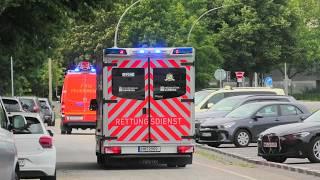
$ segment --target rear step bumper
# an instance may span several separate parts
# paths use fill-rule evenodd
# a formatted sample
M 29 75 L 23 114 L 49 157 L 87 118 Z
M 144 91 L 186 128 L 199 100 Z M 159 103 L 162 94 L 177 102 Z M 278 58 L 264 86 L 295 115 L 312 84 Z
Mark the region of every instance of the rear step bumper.
M 144 160 L 151 161 L 155 161 L 160 164 L 192 164 L 192 161 L 193 157 L 192 153 L 187 153 L 189 154 L 131 154 L 111 155 L 102 155 L 107 164 L 111 163 L 110 164 L 119 162 L 123 163 L 124 160 L 127 160 L 131 162 L 134 161 L 142 161 L 140 160 L 146 161 Z M 100 155 L 98 154 L 97 154 L 98 156 Z

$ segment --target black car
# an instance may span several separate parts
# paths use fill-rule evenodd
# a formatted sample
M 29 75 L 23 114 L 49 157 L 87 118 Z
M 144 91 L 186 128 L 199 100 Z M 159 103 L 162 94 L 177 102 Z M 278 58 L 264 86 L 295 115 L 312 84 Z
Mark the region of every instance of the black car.
M 257 102 L 273 101 L 284 102 L 297 102 L 297 101 L 294 97 L 290 96 L 270 95 L 241 95 L 239 96 L 234 96 L 226 98 L 225 98 L 220 101 L 207 111 L 203 112 L 196 112 L 195 116 L 195 120 L 196 134 L 199 135 L 199 129 L 202 122 L 209 118 L 219 118 L 224 117 L 233 110 L 245 104 Z
M 223 118 L 208 119 L 200 126 L 198 143 L 207 144 L 216 147 L 220 145 L 220 144 L 233 143 L 238 147 L 243 147 L 247 146 L 252 142 L 256 142 L 259 134 L 269 128 L 280 125 L 299 122 L 304 118 L 310 115 L 310 112 L 302 105 L 297 103 L 281 102 L 259 102 L 255 103 L 251 103 L 243 105 L 236 109 L 232 111 L 227 115 Z
M 302 122 L 287 125 L 283 125 L 271 128 L 261 133 L 258 140 L 258 155 L 269 161 L 282 163 L 288 158 L 308 158 L 310 162 L 316 163 L 320 163 L 320 111 L 318 111 L 312 115 Z

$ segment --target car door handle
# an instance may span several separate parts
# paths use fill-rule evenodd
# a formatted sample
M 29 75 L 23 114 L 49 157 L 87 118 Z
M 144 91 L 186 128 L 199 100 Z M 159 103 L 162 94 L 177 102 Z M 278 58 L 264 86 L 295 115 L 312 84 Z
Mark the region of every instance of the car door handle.
M 277 121 L 281 121 L 278 119 L 274 120 Z

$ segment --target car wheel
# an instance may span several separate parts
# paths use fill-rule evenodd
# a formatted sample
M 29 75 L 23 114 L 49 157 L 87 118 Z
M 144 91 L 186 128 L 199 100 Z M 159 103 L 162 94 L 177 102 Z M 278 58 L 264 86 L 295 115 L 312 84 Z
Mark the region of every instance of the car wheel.
M 212 147 L 218 147 L 222 144 L 220 143 L 215 142 L 215 143 L 206 144 L 209 146 Z
M 319 163 L 320 161 L 320 137 L 315 137 L 317 138 L 312 139 L 310 143 L 309 142 L 308 151 L 308 158 L 310 162 L 315 163 Z
M 251 138 L 250 134 L 247 130 L 243 129 L 241 129 L 237 131 L 234 137 L 234 143 L 236 147 L 246 147 L 250 144 L 251 140 Z
M 19 169 L 16 169 L 14 175 L 13 179 L 14 177 L 14 180 L 20 180 L 19 171 Z
M 285 157 L 279 156 L 281 157 L 262 157 L 266 160 L 272 162 L 281 163 L 285 162 L 287 158 Z

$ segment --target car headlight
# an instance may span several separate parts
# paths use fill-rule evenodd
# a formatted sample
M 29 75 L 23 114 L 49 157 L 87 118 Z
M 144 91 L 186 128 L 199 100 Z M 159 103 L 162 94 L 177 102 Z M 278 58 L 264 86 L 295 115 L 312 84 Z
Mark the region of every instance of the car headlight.
M 220 128 L 226 129 L 231 127 L 236 124 L 234 123 L 236 122 L 228 122 L 230 123 L 226 123 L 220 126 Z
M 309 133 L 311 132 L 298 132 L 300 133 L 289 134 L 282 137 L 281 139 L 286 140 L 291 140 L 303 138 L 311 134 Z

